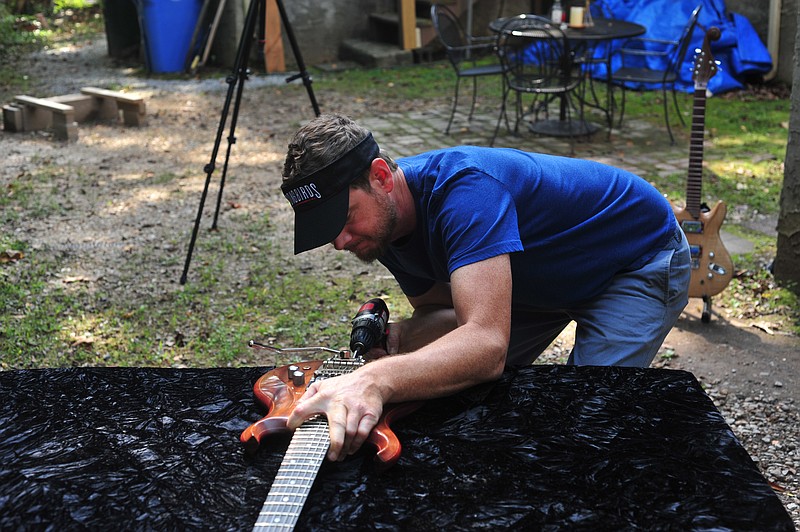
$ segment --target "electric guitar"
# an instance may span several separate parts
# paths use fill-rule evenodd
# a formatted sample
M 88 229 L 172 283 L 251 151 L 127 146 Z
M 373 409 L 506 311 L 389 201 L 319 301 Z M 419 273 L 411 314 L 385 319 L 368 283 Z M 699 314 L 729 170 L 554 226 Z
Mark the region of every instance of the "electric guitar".
M 296 524 L 320 467 L 326 456 L 330 443 L 327 421 L 322 415 L 306 420 L 294 433 L 291 441 L 254 526 L 254 530 L 265 531 L 291 531 Z M 246 451 L 251 454 L 255 452 L 264 438 L 273 434 L 289 433 L 286 423 L 297 402 L 312 381 L 353 372 L 365 363 L 363 358 L 348 358 L 349 352 L 343 351 L 323 361 L 302 362 L 273 369 L 258 379 L 254 386 L 254 392 L 259 401 L 268 408 L 268 415 L 244 430 L 240 437 Z M 383 415 L 367 440 L 378 449 L 375 458 L 379 470 L 388 468 L 400 458 L 401 444 L 389 424 L 419 408 L 423 402 L 410 402 L 385 406 Z
M 680 207 L 673 204 L 673 211 L 690 244 L 692 269 L 689 290 L 689 297 L 702 297 L 705 304 L 702 320 L 706 323 L 710 318 L 710 298 L 725 289 L 733 275 L 733 263 L 719 236 L 719 231 L 726 214 L 726 205 L 720 200 L 711 210 L 701 201 L 702 183 L 703 144 L 705 124 L 706 91 L 709 79 L 718 71 L 710 50 L 710 41 L 719 40 L 720 30 L 713 26 L 706 33 L 701 51 L 696 58 L 693 72 L 694 90 L 690 150 L 685 207 Z

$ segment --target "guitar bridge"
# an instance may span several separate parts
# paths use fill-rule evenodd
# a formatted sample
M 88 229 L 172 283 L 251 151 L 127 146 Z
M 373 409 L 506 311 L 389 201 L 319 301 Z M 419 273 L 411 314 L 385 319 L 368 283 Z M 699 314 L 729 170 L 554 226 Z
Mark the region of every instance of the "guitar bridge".
M 352 372 L 364 365 L 365 361 L 362 357 L 354 358 L 344 358 L 341 356 L 334 356 L 324 361 L 321 367 L 315 372 L 313 380 L 320 380 Z

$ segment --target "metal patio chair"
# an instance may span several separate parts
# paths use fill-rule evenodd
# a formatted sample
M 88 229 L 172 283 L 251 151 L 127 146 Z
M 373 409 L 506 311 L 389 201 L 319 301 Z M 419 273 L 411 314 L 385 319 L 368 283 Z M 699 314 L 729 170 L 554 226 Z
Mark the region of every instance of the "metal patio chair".
M 508 19 L 499 32 L 497 42 L 497 53 L 504 71 L 504 85 L 501 111 L 491 143 L 493 145 L 503 117 L 507 114 L 508 98 L 513 94 L 515 101 L 515 118 L 514 133 L 518 131 L 519 122 L 527 115 L 532 114 L 535 128 L 541 113 L 547 120 L 550 104 L 558 103 L 558 119 L 551 122 L 568 126 L 573 123 L 572 112 L 578 113 L 578 123 L 583 123 L 583 107 L 574 102 L 571 93 L 580 86 L 583 78 L 580 65 L 574 62 L 569 42 L 563 31 L 548 20 L 538 16 L 522 14 Z M 533 99 L 528 107 L 523 107 L 522 100 L 525 94 L 533 95 Z
M 431 17 L 437 37 L 445 48 L 446 54 L 456 73 L 456 83 L 451 113 L 445 133 L 449 134 L 458 103 L 459 89 L 462 78 L 471 78 L 473 82 L 472 101 L 469 116 L 470 121 L 474 112 L 477 93 L 477 78 L 495 76 L 502 80 L 502 66 L 496 62 L 488 63 L 478 63 L 478 60 L 489 57 L 494 58 L 494 37 L 470 37 L 466 34 L 457 17 L 450 9 L 443 5 L 433 4 L 431 8 Z
M 649 84 L 660 84 L 663 97 L 664 116 L 671 143 L 675 142 L 669 119 L 667 87 L 670 87 L 675 108 L 682 125 L 686 125 L 679 109 L 675 84 L 679 77 L 679 68 L 685 58 L 702 5 L 698 5 L 692 12 L 678 40 L 670 40 L 639 37 L 631 39 L 615 52 L 622 58 L 622 66 L 611 74 L 611 86 L 621 87 L 622 93 L 618 126 L 620 128 L 624 116 L 626 84 L 630 83 Z M 635 58 L 639 59 L 636 66 L 631 66 L 625 62 Z M 665 65 L 661 68 L 654 68 L 649 65 L 659 63 Z M 644 66 L 638 65 L 644 62 Z

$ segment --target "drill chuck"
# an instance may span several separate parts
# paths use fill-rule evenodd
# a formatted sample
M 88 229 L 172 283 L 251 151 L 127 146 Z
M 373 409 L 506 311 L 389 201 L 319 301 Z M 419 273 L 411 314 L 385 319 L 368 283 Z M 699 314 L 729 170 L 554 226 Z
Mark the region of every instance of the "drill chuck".
M 386 304 L 381 298 L 375 298 L 366 302 L 360 307 L 352 321 L 352 328 L 350 340 L 350 349 L 354 357 L 361 356 L 365 354 L 373 347 L 385 339 L 389 317 L 389 312 Z

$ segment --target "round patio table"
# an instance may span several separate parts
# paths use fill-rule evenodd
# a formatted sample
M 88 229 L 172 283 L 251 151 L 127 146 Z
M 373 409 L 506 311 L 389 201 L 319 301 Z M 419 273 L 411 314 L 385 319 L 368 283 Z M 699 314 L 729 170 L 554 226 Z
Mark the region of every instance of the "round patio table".
M 590 49 L 598 42 L 626 39 L 642 35 L 646 32 L 646 27 L 636 23 L 615 19 L 595 18 L 593 25 L 581 27 L 561 26 L 567 39 L 573 43 L 577 57 Z M 559 118 L 532 122 L 529 125 L 529 130 L 535 133 L 553 136 L 584 136 L 594 133 L 599 127 L 584 120 L 568 120 L 566 111 L 567 95 L 561 95 Z M 512 17 L 504 17 L 492 21 L 489 25 L 490 30 L 498 34 Z M 606 56 L 607 72 L 611 73 L 610 54 Z M 610 109 L 604 110 L 609 117 Z M 608 85 L 612 78 L 608 75 Z M 536 38 L 537 34 L 530 37 Z
M 646 28 L 639 24 L 628 21 L 614 19 L 594 18 L 594 22 L 593 26 L 579 27 L 566 26 L 565 34 L 568 39 L 575 41 L 599 41 L 621 39 L 629 38 L 641 35 L 646 32 Z M 493 20 L 489 25 L 490 30 L 495 33 L 501 31 L 504 25 L 511 17 L 505 17 Z

